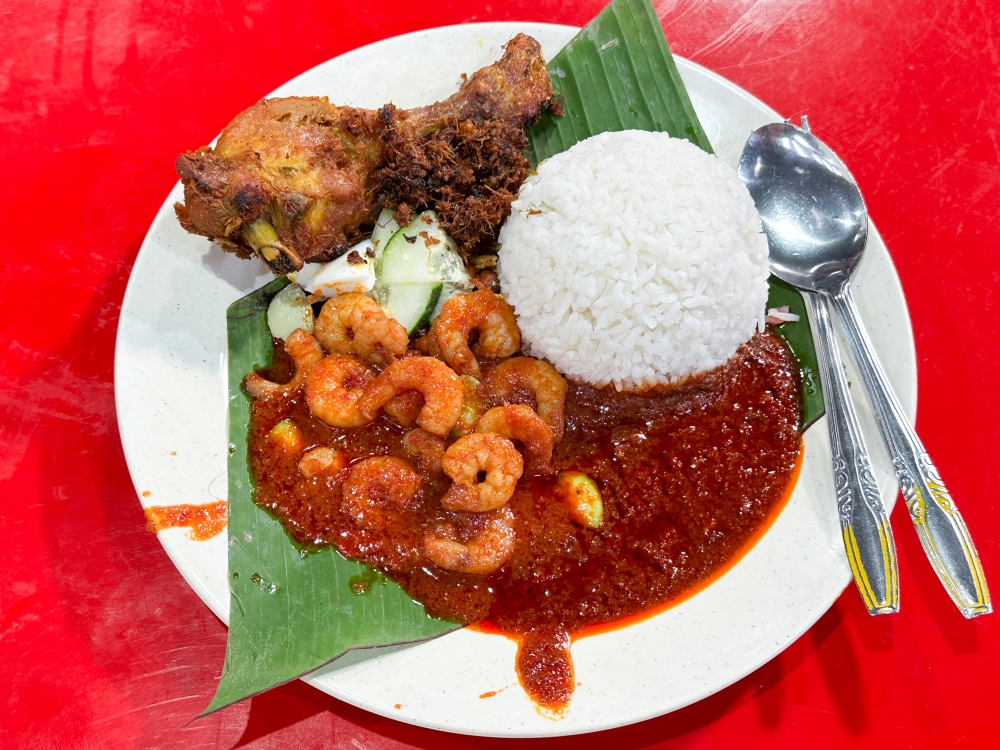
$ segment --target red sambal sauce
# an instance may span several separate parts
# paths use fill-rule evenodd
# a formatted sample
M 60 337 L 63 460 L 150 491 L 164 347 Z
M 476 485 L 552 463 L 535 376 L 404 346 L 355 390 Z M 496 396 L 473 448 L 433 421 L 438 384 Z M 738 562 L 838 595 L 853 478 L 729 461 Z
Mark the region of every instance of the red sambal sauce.
M 407 430 L 383 415 L 366 426 L 350 429 L 331 428 L 311 415 L 301 396 L 254 400 L 249 441 L 257 503 L 275 514 L 299 543 L 335 546 L 346 557 L 371 563 L 403 587 L 433 615 L 466 623 L 486 621 L 503 632 L 521 636 L 516 670 L 528 694 L 544 708 L 566 706 L 574 686 L 568 636 L 587 627 L 620 620 L 674 600 L 718 574 L 742 554 L 782 502 L 795 474 L 800 451 L 800 384 L 797 364 L 784 342 L 772 333 L 756 334 L 728 363 L 669 388 L 640 394 L 570 383 L 565 405 L 565 435 L 554 451 L 553 468 L 587 473 L 600 489 L 604 509 L 602 526 L 595 530 L 575 524 L 555 492 L 556 476 L 522 476 L 510 501 L 516 536 L 514 553 L 502 568 L 487 576 L 461 574 L 436 568 L 422 553 L 424 535 L 439 522 L 449 521 L 471 537 L 482 514 L 449 512 L 438 503 L 451 484 L 441 469 L 419 469 L 424 485 L 403 509 L 387 504 L 380 526 L 363 528 L 340 510 L 340 486 L 350 470 L 328 477 L 305 478 L 297 470 L 299 455 L 274 451 L 266 438 L 272 427 L 283 419 L 293 419 L 303 431 L 303 447 L 326 445 L 346 451 L 352 462 L 376 455 L 391 455 L 415 464 L 401 444 Z M 269 377 L 281 381 L 291 377 L 291 364 L 279 345 Z M 527 393 L 523 402 L 536 407 Z M 488 392 L 480 396 L 492 406 Z
M 219 534 L 227 526 L 228 501 L 220 500 L 210 504 L 184 504 L 164 506 L 150 506 L 145 508 L 148 530 L 155 533 L 171 528 L 185 527 L 191 540 L 205 541 Z

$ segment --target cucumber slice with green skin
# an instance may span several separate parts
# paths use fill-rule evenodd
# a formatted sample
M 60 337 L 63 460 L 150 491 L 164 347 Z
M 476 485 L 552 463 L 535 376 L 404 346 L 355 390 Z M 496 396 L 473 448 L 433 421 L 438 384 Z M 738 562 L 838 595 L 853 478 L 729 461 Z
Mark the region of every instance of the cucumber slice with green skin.
M 269 305 L 267 312 L 267 320 L 271 335 L 282 340 L 286 339 L 295 330 L 300 328 L 311 334 L 314 328 L 314 318 L 312 309 L 307 300 L 305 292 L 295 284 L 289 284 L 274 297 Z
M 446 281 L 443 288 L 431 317 L 431 321 L 439 315 L 444 304 L 453 297 L 459 294 L 469 293 L 472 289 L 467 285 L 457 285 Z
M 391 285 L 376 284 L 375 293 L 378 302 L 387 315 L 396 319 L 407 331 L 408 335 L 412 335 L 416 330 L 428 324 L 435 309 L 444 284 L 438 280 L 431 282 L 395 283 Z
M 468 274 L 451 238 L 442 230 L 433 211 L 424 211 L 412 223 L 396 232 L 386 244 L 383 253 L 381 267 L 377 272 L 381 283 L 387 284 L 426 281 L 439 281 L 470 285 Z
M 470 290 L 472 286 L 469 276 L 452 240 L 441 228 L 433 211 L 424 211 L 408 226 L 399 229 L 385 243 L 381 255 L 376 257 L 376 274 L 375 297 L 386 314 L 397 319 L 411 333 L 429 323 L 440 310 L 441 298 L 453 295 L 456 290 Z M 390 227 L 384 210 L 377 227 Z
M 372 233 L 371 239 L 375 253 L 375 263 L 374 268 L 377 276 L 379 274 L 381 257 L 387 243 L 400 228 L 396 221 L 394 212 L 387 208 L 383 208 L 376 222 L 375 228 Z

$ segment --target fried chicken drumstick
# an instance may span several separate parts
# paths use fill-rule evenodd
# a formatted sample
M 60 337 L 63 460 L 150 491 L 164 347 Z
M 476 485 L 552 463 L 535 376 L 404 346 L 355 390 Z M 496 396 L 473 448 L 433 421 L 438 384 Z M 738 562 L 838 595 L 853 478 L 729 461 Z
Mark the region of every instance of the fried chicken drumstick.
M 403 111 L 388 103 L 378 111 L 334 106 L 324 97 L 294 97 L 260 101 L 237 116 L 220 135 L 217 145 L 181 155 L 175 165 L 184 187 L 184 203 L 174 204 L 177 217 L 187 231 L 210 238 L 242 258 L 257 254 L 279 275 L 299 269 L 306 262 L 326 262 L 342 254 L 371 228 L 383 204 L 399 210 L 402 224 L 414 209 L 433 208 L 466 257 L 494 236 L 530 167 L 523 154 L 528 141 L 523 131 L 556 102 L 538 42 L 521 33 L 508 42 L 501 60 L 468 78 L 453 97 L 426 107 Z

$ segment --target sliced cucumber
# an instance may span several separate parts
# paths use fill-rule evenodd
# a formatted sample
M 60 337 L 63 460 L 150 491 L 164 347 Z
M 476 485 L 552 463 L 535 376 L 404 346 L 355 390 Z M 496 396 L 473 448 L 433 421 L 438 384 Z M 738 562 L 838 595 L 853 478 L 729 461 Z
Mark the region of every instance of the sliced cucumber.
M 376 256 L 376 275 L 375 296 L 383 310 L 404 325 L 411 334 L 420 327 L 429 323 L 440 310 L 441 296 L 450 297 L 457 291 L 469 291 L 473 286 L 453 240 L 442 230 L 433 211 L 424 211 L 409 225 L 399 229 L 385 243 L 380 257 Z M 379 220 L 379 226 L 389 227 L 384 211 Z
M 375 270 L 377 275 L 379 270 L 381 257 L 387 243 L 399 229 L 399 225 L 396 221 L 394 212 L 387 208 L 383 208 L 376 222 L 371 238 L 372 243 L 375 253 Z
M 411 283 L 421 281 L 442 281 L 467 285 L 471 283 L 461 258 L 457 253 L 454 242 L 441 228 L 433 211 L 424 211 L 412 223 L 396 232 L 386 244 L 378 280 L 384 284 Z
M 444 284 L 438 280 L 430 282 L 396 283 L 389 285 L 376 284 L 375 291 L 376 298 L 383 310 L 406 328 L 408 334 L 412 334 L 421 327 L 428 324 L 435 309 Z
M 275 295 L 268 308 L 267 315 L 268 326 L 273 337 L 285 340 L 295 329 L 300 328 L 309 333 L 313 332 L 314 322 L 312 309 L 307 300 L 306 295 L 300 287 L 295 284 L 290 284 Z
M 462 294 L 467 293 L 471 290 L 469 285 L 460 285 L 447 282 L 444 285 L 434 310 L 431 316 L 431 321 L 439 315 L 444 304 L 450 299 L 458 294 Z

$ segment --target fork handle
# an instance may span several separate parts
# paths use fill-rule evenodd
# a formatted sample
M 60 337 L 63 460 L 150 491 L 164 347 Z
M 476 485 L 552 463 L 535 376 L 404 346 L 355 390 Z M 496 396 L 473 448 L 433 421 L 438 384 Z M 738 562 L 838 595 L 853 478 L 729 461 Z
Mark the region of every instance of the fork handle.
M 849 286 L 845 285 L 832 299 L 834 309 L 867 391 L 912 520 L 925 553 L 949 595 L 965 617 L 970 618 L 991 612 L 990 597 L 980 560 L 965 523 L 916 433 L 909 423 L 877 358 L 862 323 Z
M 896 553 L 892 532 L 871 467 L 867 449 L 848 389 L 829 309 L 829 300 L 825 294 L 810 292 L 804 294 L 813 321 L 832 453 L 836 496 L 840 523 L 848 559 L 855 581 L 870 615 L 896 613 L 899 608 L 899 585 Z

